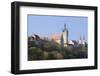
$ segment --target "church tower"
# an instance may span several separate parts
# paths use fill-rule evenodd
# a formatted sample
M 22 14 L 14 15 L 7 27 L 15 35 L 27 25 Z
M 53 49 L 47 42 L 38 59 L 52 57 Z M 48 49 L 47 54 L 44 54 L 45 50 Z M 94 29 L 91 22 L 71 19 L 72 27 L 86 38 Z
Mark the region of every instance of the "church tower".
M 66 24 L 64 24 L 64 28 L 62 32 L 61 41 L 61 45 L 65 47 L 67 47 L 68 41 L 68 29 L 66 28 Z

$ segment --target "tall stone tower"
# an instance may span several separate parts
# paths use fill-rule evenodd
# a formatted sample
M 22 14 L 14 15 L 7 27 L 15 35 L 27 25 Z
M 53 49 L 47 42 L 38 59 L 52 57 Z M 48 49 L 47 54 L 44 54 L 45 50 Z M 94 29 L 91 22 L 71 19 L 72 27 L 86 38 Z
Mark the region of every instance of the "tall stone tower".
M 61 41 L 61 46 L 67 47 L 68 41 L 68 29 L 66 28 L 66 24 L 64 24 L 64 28 L 62 32 Z

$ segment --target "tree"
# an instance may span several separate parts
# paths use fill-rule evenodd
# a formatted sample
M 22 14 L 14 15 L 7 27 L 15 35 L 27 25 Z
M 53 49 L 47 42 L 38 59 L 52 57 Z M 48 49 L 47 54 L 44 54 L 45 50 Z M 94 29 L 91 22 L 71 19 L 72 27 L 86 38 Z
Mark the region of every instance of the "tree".
M 41 60 L 42 56 L 42 50 L 39 48 L 34 47 L 30 47 L 28 50 L 28 60 Z

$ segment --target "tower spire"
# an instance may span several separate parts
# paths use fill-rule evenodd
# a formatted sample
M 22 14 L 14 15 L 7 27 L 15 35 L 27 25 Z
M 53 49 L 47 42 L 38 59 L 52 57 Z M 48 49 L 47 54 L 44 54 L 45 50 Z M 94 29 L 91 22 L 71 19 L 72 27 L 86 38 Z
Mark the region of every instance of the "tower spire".
M 66 25 L 65 23 L 64 26 L 64 30 L 67 30 Z
M 81 34 L 80 36 L 80 40 L 82 40 Z
M 85 36 L 83 36 L 83 40 L 85 40 Z

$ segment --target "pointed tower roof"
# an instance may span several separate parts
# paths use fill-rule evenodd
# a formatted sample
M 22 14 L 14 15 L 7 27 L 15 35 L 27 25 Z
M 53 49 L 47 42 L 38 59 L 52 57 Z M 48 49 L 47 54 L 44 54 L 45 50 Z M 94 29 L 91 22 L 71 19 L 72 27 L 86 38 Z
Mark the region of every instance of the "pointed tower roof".
M 85 36 L 83 36 L 83 40 L 85 40 Z
M 66 29 L 66 24 L 64 24 L 64 28 L 63 31 L 68 31 L 67 27 Z
M 82 40 L 81 34 L 80 36 L 80 40 Z
M 68 29 L 66 28 L 66 24 L 64 24 L 64 30 Z

